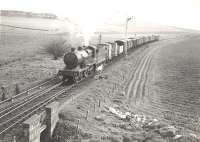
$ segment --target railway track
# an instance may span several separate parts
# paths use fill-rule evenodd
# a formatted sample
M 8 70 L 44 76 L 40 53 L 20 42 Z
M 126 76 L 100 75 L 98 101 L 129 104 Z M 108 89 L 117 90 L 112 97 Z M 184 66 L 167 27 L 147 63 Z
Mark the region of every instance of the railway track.
M 28 96 L 20 102 L 14 104 L 7 108 L 3 109 L 0 110 L 0 135 L 2 135 L 4 133 L 29 117 L 39 110 L 42 109 L 48 104 L 53 101 L 58 100 L 63 100 L 63 98 L 69 98 L 74 94 L 68 94 L 67 92 L 75 90 L 77 87 L 78 86 L 84 86 L 85 82 L 84 84 L 85 81 L 82 81 L 77 84 L 67 85 L 63 85 L 63 82 L 57 82 L 52 85 L 52 83 L 50 83 L 51 85 L 45 87 L 45 89 L 37 91 L 37 93 L 32 94 Z M 91 80 L 89 79 L 93 76 L 89 76 L 87 80 L 86 78 L 86 81 Z
M 11 97 L 12 98 L 7 98 L 6 100 L 2 101 L 0 101 L 0 108 L 2 108 L 6 107 L 11 104 L 15 103 L 21 99 L 25 99 L 23 98 L 28 96 L 26 95 L 31 95 L 36 93 L 40 90 L 43 89 L 49 85 L 55 82 L 56 81 L 56 77 L 53 77 L 49 79 L 34 86 L 16 95 Z
M 56 99 L 55 98 L 64 93 L 68 90 L 73 87 L 73 85 L 67 86 L 69 87 L 63 86 L 62 87 L 62 82 L 61 82 L 43 91 L 36 95 L 35 95 L 28 99 L 23 101 L 14 108 L 7 109 L 5 112 L 1 112 L 0 119 L 0 135 L 2 134 L 20 122 L 27 118 L 46 105 L 52 101 Z
M 54 80 L 56 79 L 51 79 L 38 85 L 13 97 L 12 99 L 15 99 L 15 101 L 9 104 L 5 105 L 6 104 L 8 100 L 3 102 L 4 103 L 0 104 L 5 106 L 0 109 L 0 135 L 7 131 L 30 116 L 43 107 L 52 101 L 60 95 L 64 93 L 68 90 L 74 86 L 75 85 L 63 86 L 63 82 L 57 81 Z M 27 95 L 27 91 L 29 92 Z

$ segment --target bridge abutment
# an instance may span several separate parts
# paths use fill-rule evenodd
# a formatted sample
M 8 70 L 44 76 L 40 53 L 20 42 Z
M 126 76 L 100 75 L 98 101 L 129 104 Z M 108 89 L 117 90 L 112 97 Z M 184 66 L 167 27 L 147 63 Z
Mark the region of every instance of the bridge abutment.
M 51 103 L 45 107 L 45 111 L 47 112 L 43 112 L 39 114 L 35 114 L 23 122 L 22 123 L 22 128 L 21 126 L 19 130 L 15 129 L 20 133 L 20 137 L 18 134 L 14 133 L 10 134 L 9 132 L 0 137 L 0 142 L 40 142 L 51 142 L 54 129 L 58 120 L 59 120 L 58 116 L 59 108 L 59 103 L 57 102 L 53 102 Z
M 58 115 L 59 104 L 58 102 L 54 102 L 46 106 L 46 126 L 47 126 L 45 131 L 46 139 L 45 137 L 45 142 L 50 142 L 52 138 L 53 132 L 54 129 L 58 120 L 59 120 Z

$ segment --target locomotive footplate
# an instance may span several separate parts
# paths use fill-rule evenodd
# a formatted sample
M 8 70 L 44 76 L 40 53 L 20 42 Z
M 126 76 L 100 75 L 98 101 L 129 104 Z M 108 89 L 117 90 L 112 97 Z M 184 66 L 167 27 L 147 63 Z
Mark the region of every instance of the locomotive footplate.
M 64 69 L 65 70 L 59 70 L 58 75 L 59 76 L 61 76 L 63 81 L 67 80 L 65 79 L 72 80 L 75 82 L 78 82 L 90 75 L 90 74 L 94 72 L 94 70 L 93 66 L 87 66 L 84 68 L 77 68 L 72 70 L 68 70 Z

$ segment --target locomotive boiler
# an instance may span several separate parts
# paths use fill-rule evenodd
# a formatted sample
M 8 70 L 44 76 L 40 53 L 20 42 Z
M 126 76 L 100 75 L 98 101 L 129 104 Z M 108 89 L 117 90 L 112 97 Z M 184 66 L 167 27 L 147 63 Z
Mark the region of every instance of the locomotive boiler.
M 106 47 L 98 46 L 85 46 L 81 47 L 76 48 L 78 49 L 73 48 L 72 47 L 71 52 L 65 54 L 63 59 L 65 64 L 65 68 L 64 69 L 59 71 L 58 75 L 61 75 L 63 80 L 67 80 L 65 79 L 71 80 L 75 82 L 78 82 L 85 78 L 94 73 L 98 70 L 98 67 L 103 65 L 106 60 L 105 60 L 107 52 L 106 53 L 107 48 Z
M 76 50 L 73 48 L 70 50 L 72 51 L 64 55 L 64 62 L 66 66 L 64 67 L 67 69 L 73 69 L 79 66 L 81 68 L 82 68 L 86 65 L 86 61 L 88 61 L 91 57 L 92 59 L 94 55 L 95 57 L 95 52 L 94 50 L 90 48 L 82 49 L 82 47 L 79 47 L 78 50 Z

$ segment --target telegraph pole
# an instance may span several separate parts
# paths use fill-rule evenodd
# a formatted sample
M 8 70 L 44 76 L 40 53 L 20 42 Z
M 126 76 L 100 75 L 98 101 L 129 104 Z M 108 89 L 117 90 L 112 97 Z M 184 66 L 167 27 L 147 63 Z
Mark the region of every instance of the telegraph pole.
M 125 31 L 125 37 L 127 37 L 128 24 L 128 23 L 132 18 L 133 20 L 133 16 L 131 17 L 126 18 Z
M 102 36 L 100 32 L 99 35 L 99 44 L 101 44 Z

